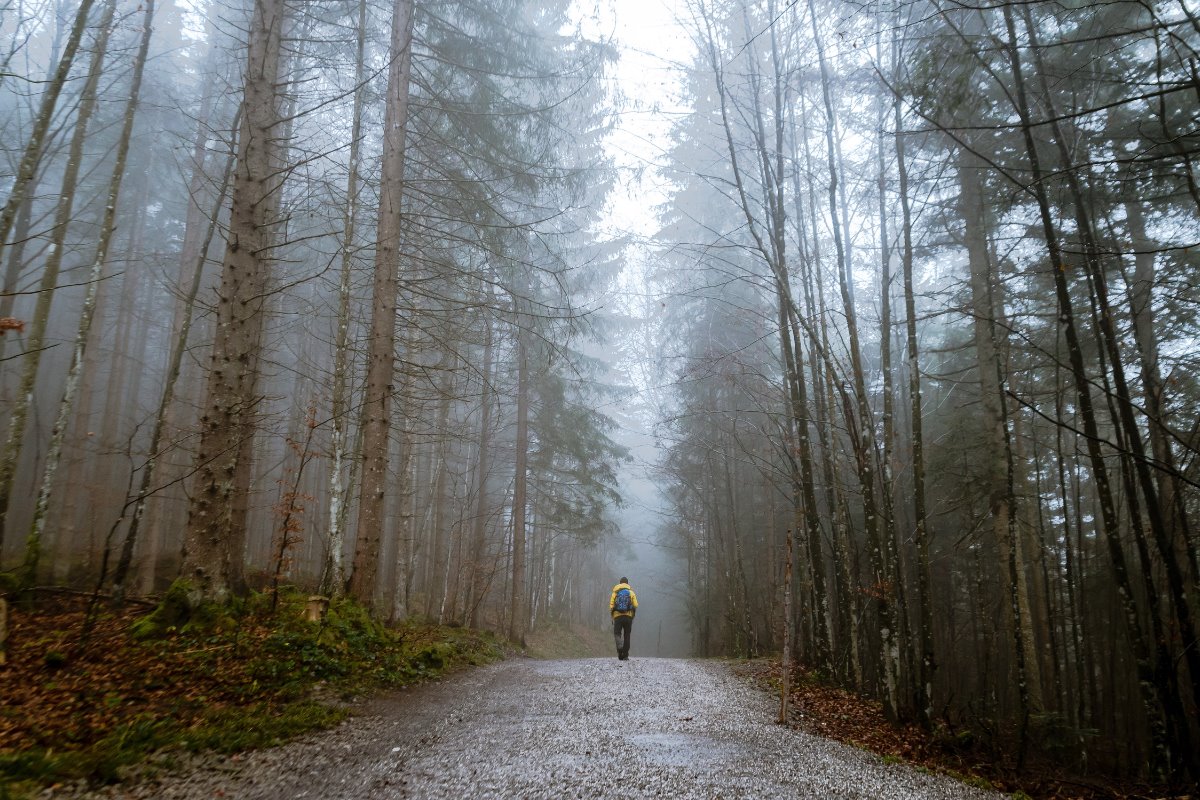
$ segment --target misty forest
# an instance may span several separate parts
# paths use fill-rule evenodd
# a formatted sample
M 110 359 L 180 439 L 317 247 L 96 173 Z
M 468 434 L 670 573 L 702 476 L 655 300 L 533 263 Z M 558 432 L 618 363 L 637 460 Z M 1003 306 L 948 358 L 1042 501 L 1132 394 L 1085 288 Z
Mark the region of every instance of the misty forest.
M 877 702 L 890 721 L 986 740 L 1019 762 L 1038 754 L 1074 769 L 1156 782 L 1200 780 L 1200 384 L 1195 375 L 1200 316 L 1200 8 L 1191 0 L 907 0 L 678 0 L 653 44 L 632 48 L 616 32 L 638 24 L 636 4 L 516 0 L 0 0 L 0 581 L 11 606 L 58 587 L 119 604 L 179 587 L 192 607 L 290 588 L 358 603 L 387 624 L 411 619 L 491 631 L 516 644 L 549 623 L 606 629 L 610 587 L 626 574 L 690 657 L 781 658 L 785 683 L 799 673 Z

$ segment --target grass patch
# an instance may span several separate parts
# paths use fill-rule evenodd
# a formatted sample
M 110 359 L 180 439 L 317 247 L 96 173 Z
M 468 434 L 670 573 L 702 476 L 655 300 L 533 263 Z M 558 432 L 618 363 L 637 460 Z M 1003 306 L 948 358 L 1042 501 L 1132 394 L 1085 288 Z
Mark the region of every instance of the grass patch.
M 541 659 L 563 659 L 611 656 L 615 654 L 612 634 L 595 628 L 550 621 L 541 621 L 536 630 L 526 636 L 526 653 L 529 657 Z
M 280 744 L 305 733 L 334 726 L 348 716 L 349 710 L 314 701 L 297 701 L 277 707 L 265 704 L 219 709 L 205 714 L 201 725 L 182 734 L 180 742 L 190 750 L 208 750 L 225 753 L 231 753 Z
M 503 657 L 504 649 L 492 634 L 460 628 L 443 628 L 414 621 L 388 629 L 351 601 L 334 602 L 325 619 L 316 623 L 303 620 L 304 594 L 284 591 L 273 614 L 269 597 L 258 595 L 224 608 L 204 608 L 189 614 L 175 591 L 148 615 L 145 608 L 103 613 L 83 650 L 76 646 L 83 623 L 83 602 L 55 597 L 32 609 L 13 610 L 8 664 L 0 668 L 6 701 L 0 709 L 0 800 L 33 796 L 45 786 L 63 781 L 113 782 L 152 752 L 171 749 L 233 752 L 279 744 L 307 732 L 333 726 L 349 715 L 344 700 L 375 690 L 414 683 L 471 664 L 483 664 Z

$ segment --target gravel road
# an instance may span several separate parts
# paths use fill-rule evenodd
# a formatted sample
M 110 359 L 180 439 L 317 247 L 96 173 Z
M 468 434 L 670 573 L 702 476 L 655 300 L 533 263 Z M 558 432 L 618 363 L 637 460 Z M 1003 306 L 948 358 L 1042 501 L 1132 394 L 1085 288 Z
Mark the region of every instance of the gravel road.
M 614 658 L 562 661 L 511 660 L 371 701 L 364 711 L 337 728 L 279 747 L 234 758 L 204 759 L 181 773 L 93 793 L 90 798 L 226 798 L 265 799 L 518 798 L 869 798 L 873 800 L 924 798 L 1000 798 L 944 778 L 885 763 L 864 751 L 775 725 L 773 699 L 749 686 L 723 663 L 691 660 Z

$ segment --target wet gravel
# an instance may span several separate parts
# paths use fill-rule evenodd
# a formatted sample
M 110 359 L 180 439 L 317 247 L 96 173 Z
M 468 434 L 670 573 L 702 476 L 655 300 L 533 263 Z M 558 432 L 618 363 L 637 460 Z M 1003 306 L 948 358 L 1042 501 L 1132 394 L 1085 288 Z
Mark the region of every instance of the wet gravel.
M 372 700 L 360 713 L 336 728 L 283 746 L 232 758 L 204 757 L 173 773 L 80 796 L 95 798 L 238 798 L 270 800 L 289 798 L 462 798 L 870 798 L 874 800 L 921 798 L 981 799 L 1001 796 L 884 761 L 862 750 L 774 725 L 775 703 L 718 662 L 636 658 L 621 663 L 614 658 L 564 661 L 512 660 Z

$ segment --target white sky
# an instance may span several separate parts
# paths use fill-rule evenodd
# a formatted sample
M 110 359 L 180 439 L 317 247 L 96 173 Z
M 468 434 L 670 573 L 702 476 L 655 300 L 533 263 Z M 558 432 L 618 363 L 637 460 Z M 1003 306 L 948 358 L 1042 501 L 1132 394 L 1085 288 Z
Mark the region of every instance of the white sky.
M 665 199 L 661 178 L 651 167 L 661 162 L 672 119 L 681 111 L 679 66 L 688 62 L 692 44 L 678 19 L 686 14 L 684 0 L 600 0 L 600 35 L 613 36 L 621 57 L 612 74 L 614 94 L 618 94 L 620 105 L 618 126 L 608 145 L 619 169 L 619 184 L 611 199 L 605 227 L 615 234 L 627 232 L 646 236 L 656 228 L 651 208 Z
M 669 186 L 659 166 L 665 166 L 665 150 L 669 145 L 672 122 L 689 109 L 681 104 L 683 69 L 690 62 L 693 45 L 680 19 L 688 17 L 685 0 L 598 0 L 583 15 L 595 29 L 584 29 L 586 35 L 611 41 L 619 53 L 619 60 L 609 73 L 609 92 L 617 106 L 616 128 L 606 145 L 618 171 L 616 183 L 597 228 L 601 237 L 630 237 L 625 253 L 626 264 L 613 293 L 604 303 L 611 313 L 643 319 L 656 313 L 659 299 L 649 296 L 645 272 L 655 252 L 648 240 L 657 230 L 656 209 L 667 200 Z M 623 410 L 636 413 L 653 404 L 653 386 L 661 380 L 648 353 L 628 339 L 612 369 L 626 383 L 639 389 L 642 396 L 632 403 L 621 403 Z

